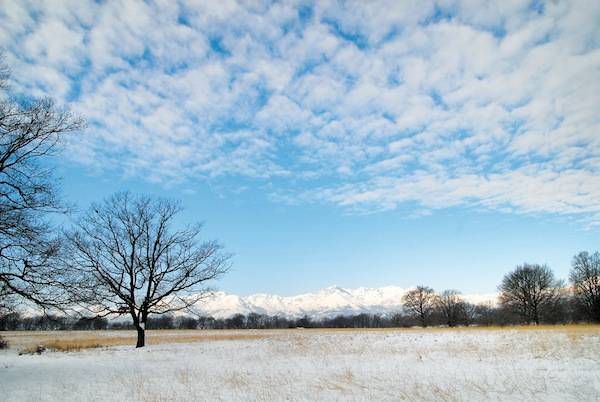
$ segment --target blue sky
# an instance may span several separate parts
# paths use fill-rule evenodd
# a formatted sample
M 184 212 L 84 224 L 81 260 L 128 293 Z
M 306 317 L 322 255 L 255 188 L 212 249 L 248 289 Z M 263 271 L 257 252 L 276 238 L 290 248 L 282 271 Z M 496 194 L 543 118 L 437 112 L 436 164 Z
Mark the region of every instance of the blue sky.
M 186 208 L 184 220 L 206 221 L 206 236 L 219 238 L 235 256 L 234 270 L 217 285 L 224 290 L 245 295 L 258 292 L 294 294 L 336 284 L 344 287 L 427 284 L 437 289 L 457 288 L 469 293 L 494 291 L 503 274 L 523 261 L 547 263 L 563 278 L 567 276 L 571 257 L 578 251 L 600 249 L 600 24 L 600 5 L 583 1 L 533 2 L 524 1 L 488 2 L 443 0 L 396 2 L 279 1 L 243 2 L 162 1 L 150 2 L 114 1 L 0 2 L 0 45 L 13 72 L 12 91 L 17 95 L 51 96 L 88 120 L 86 132 L 71 136 L 58 163 L 66 198 L 82 207 L 122 189 L 180 198 Z

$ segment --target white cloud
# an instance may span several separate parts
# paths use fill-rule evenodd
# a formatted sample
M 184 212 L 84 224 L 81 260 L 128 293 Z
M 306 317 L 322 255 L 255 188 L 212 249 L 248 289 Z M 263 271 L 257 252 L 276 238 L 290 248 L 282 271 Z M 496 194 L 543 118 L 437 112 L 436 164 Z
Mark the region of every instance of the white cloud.
M 442 0 L 435 2 L 302 2 L 255 3 L 186 1 L 174 2 L 10 2 L 0 9 L 0 43 L 14 72 L 14 91 L 59 98 L 91 121 L 86 134 L 72 143 L 74 159 L 96 167 L 111 166 L 118 171 L 159 181 L 192 180 L 229 175 L 259 178 L 288 177 L 272 198 L 327 201 L 352 209 L 387 209 L 409 201 L 430 209 L 462 205 L 532 213 L 576 214 L 595 222 L 600 214 L 600 118 L 597 112 L 600 93 L 600 5 L 570 1 L 539 3 L 524 1 L 491 2 Z M 300 7 L 312 6 L 300 19 Z

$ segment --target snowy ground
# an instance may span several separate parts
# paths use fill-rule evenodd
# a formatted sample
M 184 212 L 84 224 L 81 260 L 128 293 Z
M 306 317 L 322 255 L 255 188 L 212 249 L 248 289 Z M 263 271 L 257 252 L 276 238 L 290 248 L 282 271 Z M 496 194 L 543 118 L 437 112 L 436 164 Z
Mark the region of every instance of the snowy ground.
M 219 340 L 181 344 L 156 344 L 137 350 L 129 346 L 117 346 L 73 352 L 48 352 L 44 354 L 18 356 L 16 348 L 0 352 L 0 399 L 6 401 L 103 401 L 107 400 L 152 401 L 205 401 L 356 400 L 388 400 L 466 401 L 489 400 L 512 401 L 600 401 L 600 328 L 585 326 L 550 329 L 400 330 L 365 331 L 313 330 L 219 332 L 230 334 L 259 334 L 261 339 Z M 18 333 L 8 335 L 18 346 Z

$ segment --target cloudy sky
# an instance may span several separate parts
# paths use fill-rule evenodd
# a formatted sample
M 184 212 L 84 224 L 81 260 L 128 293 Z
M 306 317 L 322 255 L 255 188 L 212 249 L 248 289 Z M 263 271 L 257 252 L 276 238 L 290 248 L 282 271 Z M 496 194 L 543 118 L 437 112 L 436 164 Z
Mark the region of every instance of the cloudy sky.
M 222 289 L 243 294 L 266 292 L 291 294 L 336 284 L 347 287 L 427 284 L 439 289 L 450 286 L 468 292 L 493 291 L 504 272 L 525 261 L 547 263 L 562 277 L 566 277 L 573 253 L 600 248 L 600 2 L 588 1 L 273 1 L 0 1 L 0 47 L 13 74 L 10 90 L 17 96 L 50 96 L 88 120 L 86 132 L 71 136 L 58 166 L 66 198 L 83 207 L 117 190 L 128 189 L 182 199 L 187 209 L 185 218 L 206 221 L 207 236 L 219 238 L 235 255 L 235 270 L 218 285 Z

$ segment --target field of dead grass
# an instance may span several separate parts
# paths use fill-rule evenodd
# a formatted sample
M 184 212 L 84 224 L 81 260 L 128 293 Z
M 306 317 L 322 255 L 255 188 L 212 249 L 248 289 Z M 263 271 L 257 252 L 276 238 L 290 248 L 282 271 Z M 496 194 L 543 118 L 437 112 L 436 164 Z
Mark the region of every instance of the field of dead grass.
M 48 350 L 57 351 L 78 351 L 84 349 L 130 345 L 135 345 L 137 335 L 135 331 L 8 331 L 1 334 L 7 339 L 11 348 L 24 353 L 32 353 L 40 346 Z M 210 331 L 188 330 L 148 330 L 147 334 L 146 343 L 150 345 L 176 343 L 186 343 L 243 340 L 253 340 L 265 338 L 266 334 L 261 334 L 255 331 Z
M 482 331 L 541 331 L 555 333 L 564 333 L 575 341 L 580 337 L 592 334 L 600 334 L 600 325 L 594 324 L 573 324 L 569 325 L 549 325 L 511 326 L 469 327 L 389 328 L 305 329 L 275 330 L 148 330 L 146 344 L 151 345 L 175 343 L 189 343 L 219 341 L 250 340 L 255 340 L 297 333 L 340 333 L 396 333 L 400 332 L 413 333 L 428 333 L 463 332 L 467 333 Z M 86 349 L 119 346 L 134 345 L 136 341 L 136 331 L 114 330 L 106 331 L 10 331 L 2 332 L 2 336 L 7 339 L 11 348 L 26 353 L 32 353 L 39 346 L 51 351 L 75 351 Z

